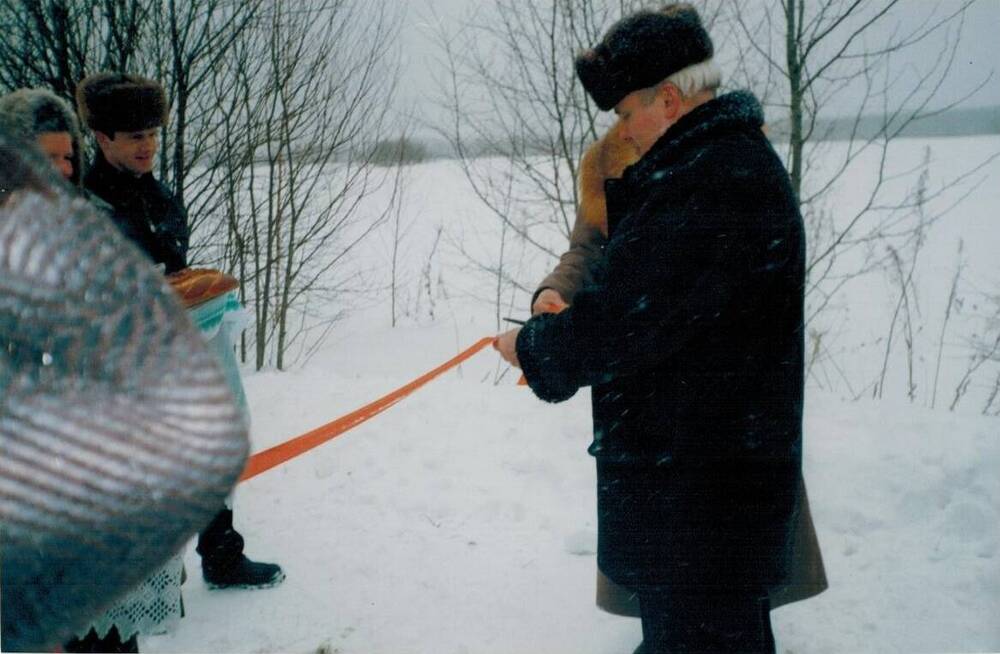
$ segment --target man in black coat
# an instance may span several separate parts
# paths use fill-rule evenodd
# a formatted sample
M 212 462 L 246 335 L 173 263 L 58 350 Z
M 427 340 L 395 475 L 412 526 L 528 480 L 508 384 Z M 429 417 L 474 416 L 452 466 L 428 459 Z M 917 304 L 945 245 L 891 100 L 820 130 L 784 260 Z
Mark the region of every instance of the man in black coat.
M 599 567 L 617 583 L 639 590 L 645 652 L 774 652 L 767 589 L 786 578 L 801 477 L 803 374 L 804 229 L 786 170 L 761 131 L 763 116 L 758 100 L 745 91 L 714 97 L 720 76 L 712 60 L 713 46 L 694 8 L 680 4 L 657 12 L 639 12 L 616 23 L 597 46 L 577 58 L 577 74 L 600 109 L 615 109 L 642 158 L 606 186 L 609 235 L 600 282 L 578 293 L 572 306 L 559 314 L 542 314 L 498 338 L 497 347 L 507 360 L 521 367 L 533 391 L 545 401 L 562 402 L 584 386 L 592 386 L 594 436 L 589 451 L 598 462 Z
M 137 76 L 117 73 L 98 73 L 81 81 L 77 88 L 77 104 L 81 120 L 93 130 L 99 147 L 96 159 L 84 178 L 84 187 L 110 205 L 113 211 L 111 217 L 118 228 L 157 264 L 162 264 L 167 274 L 186 268 L 189 235 L 186 210 L 166 186 L 153 177 L 160 128 L 167 121 L 168 107 L 164 91 L 160 83 Z M 234 587 L 257 588 L 276 585 L 285 578 L 279 565 L 250 561 L 243 553 L 244 539 L 233 527 L 232 509 L 224 507 L 199 536 L 197 550 L 202 557 L 203 576 L 210 588 Z

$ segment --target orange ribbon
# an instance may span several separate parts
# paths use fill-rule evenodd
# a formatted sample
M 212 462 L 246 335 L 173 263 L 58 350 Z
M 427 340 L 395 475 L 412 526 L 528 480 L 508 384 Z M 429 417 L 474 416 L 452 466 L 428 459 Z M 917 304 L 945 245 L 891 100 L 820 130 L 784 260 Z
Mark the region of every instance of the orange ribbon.
M 267 471 L 327 442 L 387 409 L 438 376 L 463 362 L 494 342 L 495 338 L 487 337 L 482 339 L 450 360 L 400 388 L 357 410 L 302 435 L 251 456 L 248 461 L 239 481 L 245 481 Z

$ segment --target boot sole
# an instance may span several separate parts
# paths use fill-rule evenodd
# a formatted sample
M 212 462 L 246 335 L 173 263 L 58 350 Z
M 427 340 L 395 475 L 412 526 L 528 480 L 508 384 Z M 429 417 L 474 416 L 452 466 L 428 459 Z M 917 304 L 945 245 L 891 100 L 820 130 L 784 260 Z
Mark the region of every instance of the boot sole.
M 243 590 L 252 590 L 273 588 L 281 584 L 287 577 L 283 574 L 269 582 L 262 584 L 243 584 L 239 583 L 227 584 L 223 584 L 205 581 L 205 585 L 211 590 L 224 590 L 228 589 Z

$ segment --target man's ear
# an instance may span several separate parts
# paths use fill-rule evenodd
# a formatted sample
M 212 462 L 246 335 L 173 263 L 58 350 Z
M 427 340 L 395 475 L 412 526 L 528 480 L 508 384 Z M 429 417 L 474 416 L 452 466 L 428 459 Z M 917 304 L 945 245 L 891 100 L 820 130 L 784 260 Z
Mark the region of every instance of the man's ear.
M 660 86 L 660 99 L 663 103 L 666 118 L 673 122 L 679 119 L 682 111 L 684 100 L 678 88 L 674 84 L 668 83 Z
M 113 140 L 113 136 L 110 136 L 104 132 L 99 130 L 94 130 L 94 132 L 97 142 L 100 147 L 105 148 Z

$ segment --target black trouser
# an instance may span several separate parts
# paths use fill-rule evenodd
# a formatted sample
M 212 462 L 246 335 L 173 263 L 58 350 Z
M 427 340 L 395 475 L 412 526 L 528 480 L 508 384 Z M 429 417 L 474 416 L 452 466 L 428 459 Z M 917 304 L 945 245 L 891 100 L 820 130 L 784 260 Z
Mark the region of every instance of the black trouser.
M 199 534 L 196 550 L 201 556 L 203 565 L 226 565 L 234 562 L 243 554 L 244 546 L 244 539 L 233 527 L 233 513 L 231 509 L 225 507 L 212 520 L 206 528 Z
M 644 649 L 645 654 L 703 653 L 720 654 L 746 653 L 751 654 L 774 654 L 775 645 L 770 619 L 770 608 L 768 599 L 760 593 L 735 591 L 728 594 L 698 594 L 687 591 L 675 594 L 665 587 L 639 591 Z

